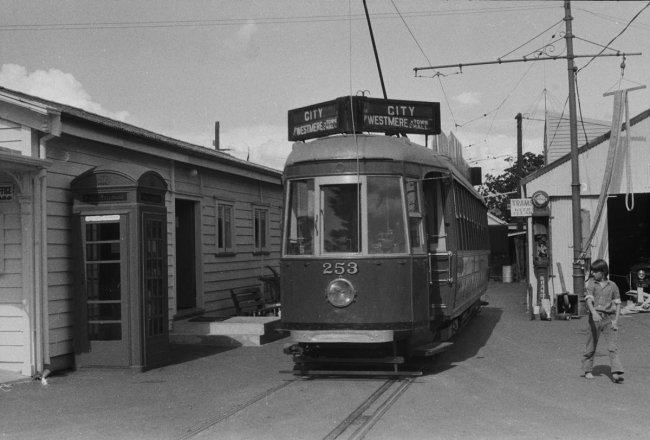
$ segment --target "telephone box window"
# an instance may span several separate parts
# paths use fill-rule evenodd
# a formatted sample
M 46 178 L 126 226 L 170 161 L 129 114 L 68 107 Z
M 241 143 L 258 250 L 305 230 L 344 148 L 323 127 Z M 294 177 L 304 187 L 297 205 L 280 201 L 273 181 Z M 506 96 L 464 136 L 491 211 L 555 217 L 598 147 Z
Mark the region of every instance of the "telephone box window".
M 120 279 L 121 263 L 120 232 L 120 226 L 119 222 L 110 222 L 86 223 L 86 256 L 86 280 L 88 327 L 89 340 L 122 340 L 122 316 L 121 312 L 122 300 L 122 295 Z

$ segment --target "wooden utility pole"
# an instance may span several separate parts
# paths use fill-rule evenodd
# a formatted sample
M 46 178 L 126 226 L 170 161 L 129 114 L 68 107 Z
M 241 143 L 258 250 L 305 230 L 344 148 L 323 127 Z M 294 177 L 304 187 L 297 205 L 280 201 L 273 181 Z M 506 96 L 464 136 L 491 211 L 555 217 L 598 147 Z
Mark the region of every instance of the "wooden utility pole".
M 567 62 L 569 94 L 570 138 L 571 178 L 573 241 L 573 293 L 577 295 L 581 298 L 584 291 L 584 270 L 581 259 L 582 257 L 582 229 L 580 192 L 579 163 L 577 132 L 576 103 L 575 94 L 575 80 L 576 68 L 574 62 L 571 9 L 570 0 L 564 1 L 565 15 L 564 19 L 566 27 Z

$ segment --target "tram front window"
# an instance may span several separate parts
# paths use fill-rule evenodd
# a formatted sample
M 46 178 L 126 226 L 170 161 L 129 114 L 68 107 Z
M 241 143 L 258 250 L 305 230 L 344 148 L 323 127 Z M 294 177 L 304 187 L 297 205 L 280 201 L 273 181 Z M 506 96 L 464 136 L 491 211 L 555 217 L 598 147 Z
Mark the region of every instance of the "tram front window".
M 368 238 L 368 252 L 372 254 L 395 253 L 402 253 L 406 251 L 406 240 L 400 178 L 385 176 L 368 176 L 367 181 Z
M 324 251 L 330 253 L 359 252 L 361 246 L 359 233 L 361 220 L 360 215 L 360 206 L 359 184 L 349 184 L 321 185 L 322 208 L 323 240 Z
M 285 247 L 287 255 L 313 255 L 314 210 L 314 179 L 306 179 L 304 180 L 296 180 L 290 182 L 289 191 L 289 202 L 287 222 L 287 233 Z

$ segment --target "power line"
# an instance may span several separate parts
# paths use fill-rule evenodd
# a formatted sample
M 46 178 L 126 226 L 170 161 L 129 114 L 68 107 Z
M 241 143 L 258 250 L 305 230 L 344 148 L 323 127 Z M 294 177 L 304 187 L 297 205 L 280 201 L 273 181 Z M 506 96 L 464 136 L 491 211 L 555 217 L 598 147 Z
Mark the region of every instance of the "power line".
M 364 14 L 336 14 L 332 15 L 279 17 L 210 19 L 170 20 L 148 20 L 100 22 L 60 23 L 9 24 L 0 25 L 0 31 L 40 31 L 63 30 L 118 29 L 174 28 L 193 27 L 237 26 L 251 23 L 261 25 L 331 22 L 355 20 L 360 21 L 366 19 Z M 477 14 L 513 12 L 541 10 L 554 8 L 554 6 L 542 5 L 527 5 L 523 6 L 484 8 L 456 9 L 445 11 L 416 11 L 397 13 L 375 13 L 370 15 L 373 20 L 394 19 L 398 18 L 411 17 L 419 18 L 424 17 Z

